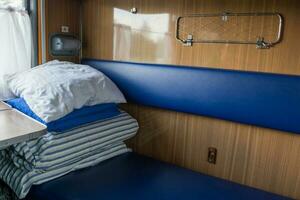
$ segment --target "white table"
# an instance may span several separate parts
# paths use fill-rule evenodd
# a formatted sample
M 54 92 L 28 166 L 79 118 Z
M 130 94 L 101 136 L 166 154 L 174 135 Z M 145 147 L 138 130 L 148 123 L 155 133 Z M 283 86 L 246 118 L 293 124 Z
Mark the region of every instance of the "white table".
M 14 144 L 16 144 L 22 142 L 39 137 L 47 133 L 47 127 L 43 124 L 31 118 L 2 102 L 0 102 L 0 149 L 2 149 Z
M 0 111 L 7 110 L 8 109 L 12 109 L 10 106 L 5 103 L 1 101 L 0 102 Z

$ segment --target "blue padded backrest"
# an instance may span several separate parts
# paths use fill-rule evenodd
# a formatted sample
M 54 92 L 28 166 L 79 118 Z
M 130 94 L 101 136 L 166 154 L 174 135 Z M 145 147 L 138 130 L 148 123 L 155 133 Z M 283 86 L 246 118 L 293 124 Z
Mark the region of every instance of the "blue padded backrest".
M 89 65 L 101 71 L 115 82 L 125 95 L 128 100 L 139 104 L 206 116 L 270 128 L 297 133 L 300 133 L 300 76 L 283 75 L 262 73 L 237 71 L 177 66 L 150 64 L 145 64 L 122 62 L 87 59 L 83 59 L 81 63 Z

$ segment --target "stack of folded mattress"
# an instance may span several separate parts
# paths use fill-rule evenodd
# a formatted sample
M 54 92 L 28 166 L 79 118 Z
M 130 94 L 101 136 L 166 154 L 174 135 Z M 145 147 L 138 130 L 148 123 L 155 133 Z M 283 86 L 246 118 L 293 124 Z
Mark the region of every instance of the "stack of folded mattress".
M 97 164 L 102 161 L 130 151 L 124 143 L 124 141 L 132 137 L 137 133 L 138 125 L 135 119 L 125 112 L 118 110 L 116 104 L 104 104 L 100 105 L 86 107 L 74 111 L 70 114 L 58 120 L 49 123 L 45 123 L 48 127 L 48 133 L 42 137 L 21 143 L 0 152 L 0 177 L 16 194 L 20 198 L 24 198 L 33 184 L 40 184 L 62 176 L 72 171 L 92 166 Z M 16 99 L 8 102 L 11 106 L 44 123 L 43 121 L 32 112 L 23 99 Z

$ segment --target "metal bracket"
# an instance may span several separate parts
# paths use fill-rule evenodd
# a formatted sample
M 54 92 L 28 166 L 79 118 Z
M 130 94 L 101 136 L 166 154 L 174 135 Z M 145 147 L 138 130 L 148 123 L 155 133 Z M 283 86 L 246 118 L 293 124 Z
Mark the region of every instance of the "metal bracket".
M 223 13 L 222 17 L 221 18 L 224 22 L 228 21 L 228 14 L 230 13 L 225 13 L 227 12 Z
M 186 41 L 185 42 L 184 46 L 192 46 L 193 44 L 193 35 L 191 34 L 189 34 Z
M 130 12 L 133 14 L 137 14 L 138 12 L 137 8 L 136 7 L 132 7 L 134 8 L 130 9 Z
M 257 40 L 256 47 L 258 49 L 270 49 L 268 48 L 272 47 L 272 43 L 269 43 L 265 42 L 263 37 L 259 37 Z

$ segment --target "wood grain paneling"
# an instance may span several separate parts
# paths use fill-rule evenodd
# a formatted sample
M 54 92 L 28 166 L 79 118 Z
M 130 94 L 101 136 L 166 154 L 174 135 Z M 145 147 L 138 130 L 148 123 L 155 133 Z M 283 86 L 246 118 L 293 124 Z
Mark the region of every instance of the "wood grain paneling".
M 200 0 L 171 0 L 153 0 L 142 0 L 138 1 L 128 0 L 116 0 L 112 1 L 106 0 L 85 0 L 83 3 L 83 20 L 84 38 L 85 46 L 83 52 L 83 57 L 88 57 L 108 59 L 137 61 L 154 63 L 165 63 L 233 69 L 270 72 L 290 74 L 300 74 L 300 60 L 298 54 L 300 47 L 300 41 L 297 36 L 300 31 L 298 23 L 300 16 L 300 2 L 296 0 L 214 0 L 210 1 Z M 285 19 L 285 29 L 282 43 L 268 50 L 257 50 L 254 45 L 248 45 L 198 44 L 191 47 L 183 47 L 180 43 L 175 40 L 175 22 L 178 16 L 186 14 L 197 13 L 216 13 L 225 11 L 236 12 L 281 12 Z M 137 7 L 139 12 L 136 16 L 128 11 L 134 6 Z
M 49 49 L 49 38 L 51 34 L 61 32 L 61 26 L 69 26 L 69 29 L 70 33 L 79 37 L 80 33 L 80 0 L 45 0 L 46 2 L 45 6 L 46 30 L 46 42 L 47 60 L 51 60 L 55 59 L 64 60 L 75 62 L 79 62 L 79 56 L 73 56 L 54 57 L 50 54 Z
M 300 41 L 298 37 L 300 30 L 299 22 L 300 18 L 300 1 L 294 0 L 170 0 L 83 0 L 83 35 L 84 41 L 83 56 L 89 58 L 133 61 L 182 65 L 202 66 L 216 68 L 279 73 L 300 75 Z M 280 194 L 300 199 L 300 136 L 292 134 L 210 118 L 185 114 L 135 105 L 129 105 L 124 108 L 138 119 L 141 128 L 137 137 L 129 142 L 135 151 L 162 160 L 205 173 Z M 225 11 L 230 12 L 280 12 L 285 18 L 285 27 L 283 41 L 278 45 L 268 50 L 258 50 L 252 45 L 197 44 L 192 47 L 184 47 L 175 40 L 175 22 L 177 17 L 184 14 L 203 13 L 216 13 Z M 217 165 L 207 163 L 207 153 L 208 147 L 216 147 L 218 151 Z M 132 7 L 137 7 L 139 13 L 135 15 L 129 12 Z
M 37 1 L 38 13 L 38 17 L 37 21 L 38 25 L 38 56 L 37 54 L 38 60 L 38 65 L 42 64 L 42 9 L 41 0 L 39 0 Z
M 138 136 L 133 139 L 128 143 L 136 152 L 201 172 L 265 190 L 299 199 L 300 192 L 299 188 L 300 184 L 300 136 L 272 130 L 204 117 L 145 107 L 134 105 L 128 105 L 123 108 L 133 115 L 138 121 L 140 125 L 140 130 Z M 218 154 L 216 166 L 207 162 L 208 147 L 214 147 L 218 149 Z

